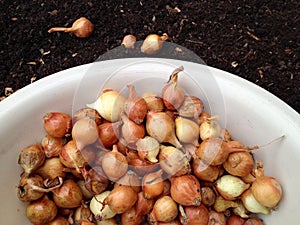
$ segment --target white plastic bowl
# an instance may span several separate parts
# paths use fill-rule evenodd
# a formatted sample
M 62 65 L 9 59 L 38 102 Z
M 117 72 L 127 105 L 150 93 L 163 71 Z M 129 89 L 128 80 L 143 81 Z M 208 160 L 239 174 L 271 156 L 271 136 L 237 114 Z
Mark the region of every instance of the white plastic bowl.
M 164 59 L 153 59 L 139 58 L 137 59 L 121 59 L 99 62 L 69 69 L 52 75 L 31 84 L 10 96 L 0 103 L 0 176 L 1 180 L 0 191 L 0 224 L 30 224 L 25 216 L 25 205 L 18 200 L 16 193 L 21 170 L 17 162 L 19 152 L 25 147 L 35 142 L 39 142 L 45 133 L 43 128 L 42 119 L 45 114 L 50 111 L 61 111 L 70 113 L 74 110 L 94 101 L 102 88 L 115 88 L 124 91 L 127 83 L 133 83 L 137 85 L 138 91 L 145 90 L 159 91 L 171 72 L 175 67 L 184 66 L 186 77 L 180 76 L 180 82 L 190 94 L 199 94 L 205 104 L 206 110 L 221 116 L 221 123 L 232 133 L 233 137 L 247 145 L 260 145 L 280 136 L 285 135 L 283 140 L 272 144 L 256 152 L 255 157 L 265 163 L 265 173 L 278 179 L 283 187 L 283 198 L 278 209 L 267 216 L 261 216 L 267 225 L 283 224 L 294 225 L 298 224 L 300 220 L 299 210 L 300 206 L 300 146 L 299 142 L 300 132 L 300 117 L 298 113 L 278 98 L 261 88 L 243 79 L 223 71 L 202 65 L 183 61 Z

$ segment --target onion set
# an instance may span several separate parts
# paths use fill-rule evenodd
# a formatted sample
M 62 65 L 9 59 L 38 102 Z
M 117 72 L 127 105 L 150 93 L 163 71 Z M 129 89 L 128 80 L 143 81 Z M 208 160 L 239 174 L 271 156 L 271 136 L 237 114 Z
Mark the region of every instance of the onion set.
M 60 31 L 68 33 L 72 33 L 76 36 L 80 38 L 85 38 L 89 37 L 92 33 L 94 29 L 94 25 L 91 22 L 91 21 L 84 17 L 80 17 L 79 19 L 75 20 L 75 21 L 70 28 L 64 27 L 54 27 L 48 30 L 48 33 L 56 32 Z
M 49 112 L 41 119 L 45 131 L 40 142 L 33 143 L 20 151 L 18 161 L 21 171 L 16 193 L 19 200 L 27 204 L 26 215 L 31 224 L 46 224 L 115 225 L 119 223 L 130 225 L 148 224 L 167 225 L 262 225 L 263 221 L 254 214 L 270 214 L 277 209 L 283 197 L 283 190 L 279 179 L 265 173 L 263 162 L 258 162 L 253 151 L 266 145 L 249 147 L 234 139 L 229 130 L 222 127 L 217 121 L 218 116 L 211 116 L 204 108 L 202 100 L 196 96 L 187 94 L 177 76 L 183 71 L 183 67 L 178 67 L 171 74 L 168 81 L 162 85 L 160 94 L 150 91 L 139 93 L 133 83 L 127 84 L 128 96 L 123 96 L 119 90 L 105 89 L 94 102 L 74 112 L 73 116 L 63 112 Z M 142 49 L 145 54 L 153 54 L 159 51 L 163 40 L 166 36 L 151 35 L 143 42 Z M 133 48 L 136 40 L 131 36 L 126 36 L 121 44 L 128 48 Z
M 163 87 L 162 91 L 162 95 L 163 101 L 167 109 L 171 110 L 175 110 L 179 108 L 183 103 L 185 99 L 185 97 L 184 90 L 179 86 L 178 85 L 178 73 L 183 71 L 183 67 L 179 67 L 174 70 L 170 76 L 168 83 Z
M 142 44 L 141 48 L 141 52 L 142 52 L 145 54 L 155 54 L 159 52 L 162 47 L 164 41 L 168 39 L 168 35 L 165 33 L 161 36 L 160 36 L 156 34 L 149 34 L 145 39 Z

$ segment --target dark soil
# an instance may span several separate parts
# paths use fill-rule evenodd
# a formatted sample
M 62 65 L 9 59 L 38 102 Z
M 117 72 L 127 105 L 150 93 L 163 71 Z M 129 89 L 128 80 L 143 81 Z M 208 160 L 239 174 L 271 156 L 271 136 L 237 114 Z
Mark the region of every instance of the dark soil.
M 299 29 L 300 19 L 299 14 L 300 4 L 298 0 L 285 1 L 281 0 L 272 1 L 260 0 L 247 1 L 243 0 L 229 1 L 221 1 L 217 0 L 209 1 L 169 1 L 165 0 L 155 1 L 144 0 L 138 1 L 105 0 L 65 1 L 54 0 L 16 1 L 0 0 L 0 27 L 1 31 L 0 40 L 1 50 L 0 69 L 0 96 L 5 96 L 37 80 L 56 72 L 72 67 L 93 62 L 100 56 L 120 45 L 125 34 L 132 33 L 141 41 L 150 33 L 162 34 L 166 32 L 170 37 L 169 42 L 178 44 L 192 51 L 204 60 L 207 65 L 227 71 L 244 78 L 264 88 L 280 98 L 300 113 L 300 90 Z M 71 26 L 74 21 L 81 16 L 89 18 L 95 26 L 95 32 L 87 39 L 80 39 L 71 34 L 61 33 L 47 33 L 48 29 L 54 26 Z M 168 57 L 177 58 L 175 51 L 168 53 Z M 136 56 L 145 56 L 138 51 L 135 51 Z M 122 57 L 130 56 L 127 51 Z

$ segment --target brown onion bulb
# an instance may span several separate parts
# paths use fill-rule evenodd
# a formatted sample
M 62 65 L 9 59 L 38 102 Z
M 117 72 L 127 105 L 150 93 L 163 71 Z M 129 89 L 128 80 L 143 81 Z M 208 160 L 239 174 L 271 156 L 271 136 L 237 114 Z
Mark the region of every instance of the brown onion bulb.
M 55 219 L 45 225 L 68 225 L 70 224 L 68 220 L 62 216 L 57 216 Z
M 98 220 L 96 220 L 96 225 L 118 225 L 117 219 L 114 217 L 113 218 Z
M 157 156 L 159 153 L 160 149 L 159 142 L 154 138 L 149 136 L 145 136 L 144 138 L 139 139 L 136 143 L 136 145 L 139 157 L 143 160 L 147 160 L 153 163 L 154 163 L 158 162 L 157 157 Z
M 199 147 L 195 152 L 198 157 L 208 164 L 213 165 L 220 165 L 224 163 L 227 159 L 229 154 L 234 152 L 238 152 L 251 150 L 255 150 L 259 148 L 259 146 L 248 147 L 243 145 L 242 143 L 236 141 L 224 142 L 221 138 L 217 137 L 212 137 L 206 139 L 202 141 Z
M 45 156 L 44 152 L 41 145 L 39 143 L 35 143 L 23 149 L 22 150 L 19 155 L 18 159 L 18 163 L 24 170 L 26 175 L 28 175 L 30 174 L 38 168 L 43 165 L 44 162 L 46 157 Z
M 168 222 L 172 221 L 177 217 L 178 213 L 178 207 L 175 201 L 169 196 L 163 196 L 156 200 L 156 201 L 150 214 L 149 215 L 149 220 L 150 224 L 152 224 L 158 221 L 163 222 Z
M 81 189 L 75 181 L 71 179 L 69 179 L 64 181 L 62 186 L 52 191 L 53 195 L 53 199 L 55 203 L 58 207 L 65 208 L 74 208 L 80 206 L 82 199 L 83 201 L 83 196 L 81 190 Z
M 75 112 L 73 116 L 73 125 L 77 121 L 83 118 L 87 117 L 95 121 L 97 125 L 100 125 L 102 120 L 101 116 L 100 115 L 95 109 L 89 108 L 82 108 L 76 111 Z
M 161 149 L 159 155 L 159 163 L 161 167 L 167 174 L 176 176 L 180 176 L 185 174 L 190 173 L 191 169 L 188 156 L 185 154 L 180 150 L 179 149 L 172 146 L 161 146 Z
M 141 48 L 141 52 L 145 53 L 146 54 L 155 54 L 159 52 L 162 47 L 163 41 L 167 40 L 168 39 L 168 35 L 165 33 L 161 36 L 160 36 L 156 34 L 149 34 L 145 39 L 142 44 Z
M 18 190 L 17 194 L 19 199 L 22 201 L 32 201 L 36 200 L 40 198 L 44 195 L 44 194 L 45 193 L 38 190 L 37 191 L 35 187 L 44 187 L 43 183 L 43 179 L 41 176 L 34 174 L 33 174 L 29 176 L 22 176 L 18 186 Z
M 258 164 L 258 168 L 255 172 L 256 178 L 254 182 L 252 184 L 251 188 L 253 195 L 258 202 L 262 205 L 269 208 L 273 208 L 277 206 L 280 201 L 282 197 L 282 188 L 279 182 L 276 178 L 269 176 L 265 176 L 264 174 L 264 170 L 263 165 Z
M 89 145 L 95 142 L 98 138 L 98 130 L 96 122 L 94 120 L 87 117 L 86 117 L 77 121 L 74 125 L 72 131 L 72 137 L 78 149 L 81 150 L 88 145 Z
M 136 37 L 134 35 L 130 34 L 126 35 L 125 35 L 121 43 L 121 45 L 123 45 L 126 47 L 124 48 L 130 49 L 134 49 L 136 41 Z
M 171 180 L 171 187 L 170 192 L 172 197 L 177 203 L 182 205 L 185 206 L 196 206 L 200 205 L 201 201 L 201 195 L 200 184 L 198 180 L 195 176 L 188 174 L 189 175 L 185 175 L 177 177 L 173 177 L 169 180 Z
M 206 206 L 211 206 L 215 203 L 216 199 L 216 194 L 213 189 L 214 188 L 208 187 L 201 187 L 201 199 L 202 203 Z
M 164 105 L 162 98 L 157 95 L 156 93 L 150 92 L 146 92 L 142 94 L 142 98 L 146 101 L 148 110 L 153 110 L 158 112 L 159 111 L 163 111 L 165 106 Z
M 192 163 L 192 170 L 195 176 L 201 180 L 206 181 L 213 182 L 218 178 L 221 173 L 221 171 L 219 167 L 217 166 L 208 165 L 203 161 L 197 158 L 195 158 Z
M 227 221 L 227 224 L 225 225 L 244 225 L 245 220 L 239 216 L 234 214 L 233 214 L 230 216 L 229 217 Z
M 86 219 L 85 220 L 81 220 L 83 221 L 79 224 L 82 225 L 96 225 L 96 224 Z
M 144 120 L 145 117 L 148 110 L 146 101 L 136 93 L 134 86 L 134 85 L 131 84 L 127 85 L 127 86 L 129 90 L 129 96 L 124 105 L 124 111 L 126 115 L 127 115 L 129 119 L 138 124 L 141 124 Z
M 234 152 L 230 154 L 229 155 L 227 159 L 223 164 L 224 169 L 230 174 L 236 176 L 242 177 L 247 175 L 253 170 L 254 164 L 254 160 L 252 155 L 248 152 Z
M 69 168 L 76 168 L 80 173 L 79 168 L 83 167 L 88 164 L 87 163 L 84 158 L 81 152 L 77 147 L 74 141 L 72 140 L 65 145 L 64 146 L 59 155 L 60 160 L 63 165 Z
M 104 203 L 107 204 L 112 211 L 118 214 L 121 214 L 125 212 L 134 206 L 137 200 L 138 199 L 137 194 L 131 187 L 125 186 L 115 186 L 108 196 L 105 198 Z
M 185 96 L 184 100 L 182 104 L 178 110 L 179 115 L 183 117 L 194 118 L 194 119 L 198 118 L 201 113 L 203 110 L 204 106 L 202 102 L 198 97 L 192 96 Z
M 186 207 L 179 206 L 179 210 L 180 212 L 179 217 L 182 224 L 187 225 L 207 225 L 207 224 L 209 220 L 209 212 L 207 208 L 202 204 L 198 206 L 184 206 Z
M 118 152 L 117 146 L 115 145 L 113 145 L 113 147 L 112 151 L 107 152 L 103 157 L 102 162 L 102 166 L 103 170 L 109 179 L 113 181 L 116 181 L 126 174 L 128 167 L 128 163 L 126 158 L 122 153 Z
M 30 202 L 27 206 L 26 211 L 26 215 L 30 222 L 34 224 L 46 224 L 51 221 L 56 217 L 57 213 L 57 207 L 53 201 L 49 199 L 47 195 L 43 196 L 45 197 L 39 199 L 35 201 Z
M 164 185 L 162 176 L 163 172 L 162 170 L 158 170 L 157 172 L 149 173 L 144 176 L 142 182 L 142 188 L 144 195 L 145 198 L 148 199 L 152 199 L 159 196 L 163 191 L 164 189 Z
M 41 176 L 45 179 L 53 179 L 57 177 L 61 177 L 62 178 L 66 177 L 66 172 L 63 171 L 64 167 L 65 168 L 58 157 L 54 157 L 52 158 L 46 159 L 43 165 L 36 170 L 36 174 L 37 174 Z
M 43 119 L 44 127 L 48 134 L 52 136 L 53 137 L 63 137 L 68 134 L 70 134 L 72 127 L 72 117 L 68 114 L 60 112 L 50 112 L 46 114 Z
M 74 213 L 74 209 L 59 208 L 58 210 L 58 214 L 65 217 L 68 217 L 68 220 L 72 220 L 69 222 L 73 223 L 75 221 L 72 221 L 73 219 L 69 217 Z
M 215 137 L 219 137 L 221 136 L 221 132 L 222 130 L 219 124 L 215 119 L 218 117 L 216 116 L 214 117 L 210 117 L 208 118 L 200 124 L 199 131 L 200 137 L 203 141 L 204 140 L 208 138 Z
M 178 67 L 180 68 L 175 69 L 170 76 L 169 80 L 167 85 L 163 87 L 162 92 L 162 97 L 165 105 L 167 109 L 171 110 L 175 110 L 179 108 L 182 104 L 185 98 L 184 91 L 182 88 L 177 85 L 178 79 L 178 73 L 182 71 L 183 71 L 183 67 Z
M 146 129 L 149 135 L 154 138 L 161 143 L 163 142 L 172 144 L 174 146 L 179 148 L 182 147 L 175 134 L 175 123 L 173 119 L 166 113 L 164 112 L 160 112 L 150 111 L 147 113 L 146 122 Z
M 213 211 L 215 210 L 210 210 L 209 213 L 209 221 L 207 225 L 226 225 L 226 218 L 224 214 L 224 213 Z
M 247 175 L 240 178 L 246 183 L 252 184 L 255 180 L 256 178 L 253 170 Z
M 121 224 L 132 225 L 138 225 L 142 223 L 143 219 L 143 217 L 138 215 L 137 215 L 135 207 L 133 207 L 131 208 L 125 212 L 121 214 Z
M 54 27 L 48 30 L 48 33 L 56 32 L 60 31 L 68 33 L 72 33 L 76 36 L 80 38 L 85 38 L 89 37 L 92 33 L 94 29 L 94 25 L 91 22 L 91 21 L 84 17 L 80 17 L 79 19 L 75 20 L 75 21 L 70 28 L 64 27 Z
M 144 125 L 140 124 L 137 124 L 129 119 L 126 115 L 122 113 L 121 118 L 123 122 L 122 129 L 121 127 L 122 135 L 127 144 L 131 144 L 136 143 L 139 139 L 144 137 L 145 135 L 145 129 Z
M 119 130 L 122 123 L 121 121 L 120 121 L 112 123 L 108 122 L 103 123 L 98 126 L 98 133 L 101 144 L 105 147 L 110 147 L 118 142 L 119 134 L 120 133 Z
M 193 121 L 189 119 L 182 117 L 177 117 L 175 120 L 175 125 L 176 135 L 179 141 L 182 142 L 187 143 L 191 143 L 195 145 L 198 145 L 199 131 L 199 126 Z
M 42 146 L 46 157 L 49 158 L 53 157 L 58 156 L 65 143 L 64 139 L 62 138 L 57 138 L 53 137 L 48 134 L 46 134 L 43 138 L 41 142 L 41 144 Z
M 252 217 L 252 218 L 247 219 L 243 225 L 264 225 L 263 221 L 261 219 Z
M 156 200 L 157 199 L 146 199 L 143 192 L 139 192 L 138 195 L 138 199 L 135 206 L 136 210 L 136 216 L 143 216 L 149 213 L 152 209 Z
M 252 192 L 252 188 L 248 188 L 241 196 L 241 199 L 244 206 L 249 212 L 256 213 L 268 214 L 270 213 L 270 209 L 262 205 L 257 201 Z

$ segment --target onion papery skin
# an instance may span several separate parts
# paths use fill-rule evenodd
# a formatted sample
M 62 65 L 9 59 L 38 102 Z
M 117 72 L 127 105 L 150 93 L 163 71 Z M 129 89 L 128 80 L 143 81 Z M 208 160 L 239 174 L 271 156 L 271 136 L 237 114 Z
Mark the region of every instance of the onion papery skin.
M 47 133 L 53 137 L 57 137 L 59 138 L 63 137 L 71 132 L 72 126 L 72 117 L 68 114 L 60 112 L 50 112 L 46 114 L 43 119 L 44 125 L 44 127 Z
M 74 208 L 80 206 L 81 202 L 83 199 L 83 195 L 79 186 L 76 182 L 70 179 L 66 180 L 65 180 L 62 186 L 54 190 L 53 191 L 53 199 L 55 203 L 58 207 L 65 208 Z
M 266 176 L 260 176 L 256 178 L 256 179 L 252 184 L 251 190 L 256 200 L 262 205 L 269 208 L 273 208 L 277 206 L 279 203 L 282 197 L 282 189 L 280 184 L 274 177 Z
M 170 192 L 172 197 L 177 203 L 182 205 L 185 206 L 196 206 L 200 205 L 201 201 L 201 195 L 200 184 L 196 177 L 192 175 L 188 174 L 189 175 L 185 175 L 171 178 L 171 187 Z
M 128 169 L 128 162 L 126 158 L 122 153 L 118 152 L 117 146 L 115 145 L 114 144 L 112 151 L 107 152 L 103 157 L 102 162 L 102 166 L 103 170 L 109 179 L 113 181 L 116 181 L 126 174 L 126 173 Z
M 131 187 L 125 186 L 115 186 L 108 196 L 106 197 L 104 201 L 109 207 L 112 211 L 118 214 L 121 214 L 125 212 L 134 206 L 138 198 L 137 194 Z
M 182 224 L 187 225 L 207 225 L 209 220 L 209 212 L 207 208 L 202 204 L 198 206 L 186 206 L 181 208 L 179 217 Z

